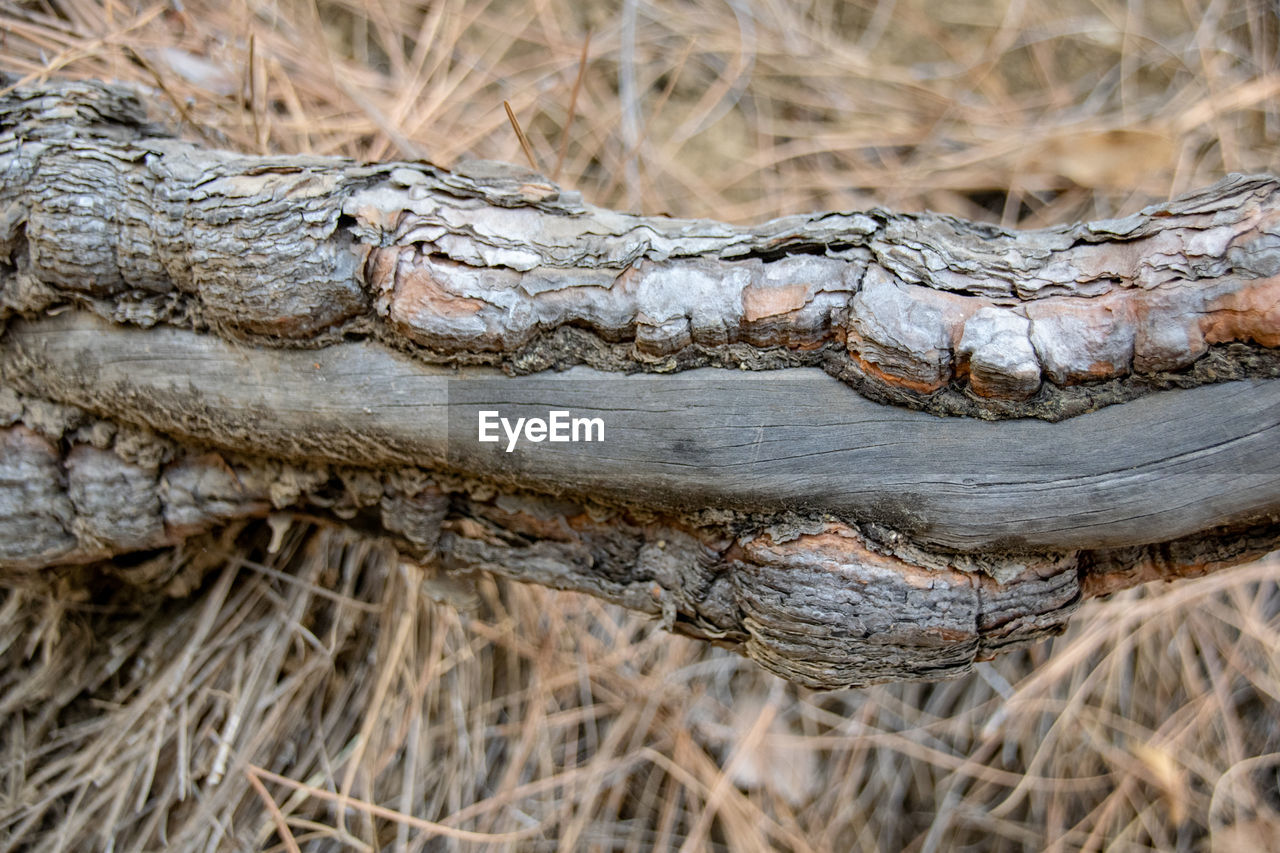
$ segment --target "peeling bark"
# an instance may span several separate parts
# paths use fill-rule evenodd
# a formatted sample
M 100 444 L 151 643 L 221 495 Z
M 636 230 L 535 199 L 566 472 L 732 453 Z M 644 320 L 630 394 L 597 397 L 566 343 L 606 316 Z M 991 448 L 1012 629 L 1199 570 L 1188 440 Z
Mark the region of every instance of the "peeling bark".
M 55 89 L 16 90 L 0 103 L 0 249 L 13 260 L 1 307 L 7 314 L 76 303 L 115 321 L 147 325 L 160 322 L 250 336 L 258 343 L 312 347 L 351 334 L 372 335 L 429 363 L 495 363 L 516 374 L 583 362 L 602 370 L 666 372 L 705 364 L 746 369 L 817 364 L 873 398 L 943 413 L 1059 419 L 1172 384 L 1276 374 L 1280 327 L 1280 183 L 1270 176 L 1240 176 L 1123 219 L 1018 233 L 938 215 L 871 212 L 795 215 L 753 227 L 623 214 L 592 207 L 536 175 L 496 164 L 475 164 L 451 173 L 423 163 L 366 165 L 311 157 L 253 157 L 195 148 L 145 124 L 141 107 L 120 90 L 71 83 Z M 1219 355 L 1210 371 L 1188 371 L 1213 351 Z
M 233 521 L 287 508 L 322 513 L 392 538 L 406 554 L 458 575 L 478 569 L 603 597 L 663 619 L 670 628 L 733 646 L 781 675 L 819 688 L 960 674 L 978 660 L 1058 631 L 1082 598 L 1152 579 L 1194 575 L 1263 554 L 1280 540 L 1280 180 L 1241 175 L 1129 218 L 1017 233 L 937 215 L 873 211 L 794 216 L 751 227 L 623 214 L 592 207 L 531 172 L 479 162 L 449 172 L 424 163 L 365 165 L 314 157 L 251 157 L 203 149 L 164 135 L 126 91 L 94 84 L 57 84 L 0 97 L 0 569 L 19 573 L 170 546 Z M 606 441 L 504 448 L 476 441 L 476 414 L 486 406 L 521 416 L 561 408 L 598 414 Z

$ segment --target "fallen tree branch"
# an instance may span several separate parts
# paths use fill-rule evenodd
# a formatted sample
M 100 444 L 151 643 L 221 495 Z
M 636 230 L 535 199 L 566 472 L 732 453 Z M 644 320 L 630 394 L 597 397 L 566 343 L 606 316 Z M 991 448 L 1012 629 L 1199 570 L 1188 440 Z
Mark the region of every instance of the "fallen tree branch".
M 1057 631 L 1082 598 L 1147 580 L 1201 573 L 1263 554 L 1280 542 L 1280 225 L 1280 181 L 1242 176 L 1128 218 L 1018 234 L 947 217 L 876 212 L 793 216 L 753 228 L 625 215 L 593 208 L 535 175 L 478 163 L 451 173 L 422 163 L 364 166 L 327 158 L 248 157 L 204 149 L 164 136 L 127 92 L 92 83 L 12 90 L 0 103 L 0 425 L 0 568 L 13 572 L 92 562 L 169 545 L 237 519 L 308 507 L 394 539 L 405 554 L 457 576 L 477 569 L 596 595 L 663 618 L 669 628 L 732 645 L 788 678 L 821 687 L 960 674 L 977 660 Z

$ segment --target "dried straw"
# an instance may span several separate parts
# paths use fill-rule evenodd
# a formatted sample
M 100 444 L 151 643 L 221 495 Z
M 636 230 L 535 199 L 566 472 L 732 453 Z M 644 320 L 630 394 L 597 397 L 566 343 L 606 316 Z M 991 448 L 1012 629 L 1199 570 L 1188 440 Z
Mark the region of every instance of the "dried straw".
M 1274 560 L 1166 588 L 1132 591 L 1086 605 L 1066 636 L 952 682 L 815 694 L 776 681 L 735 656 L 663 633 L 656 625 L 590 599 L 481 578 L 471 599 L 375 542 L 339 528 L 296 517 L 273 554 L 266 522 L 125 563 L 5 578 L 0 614 L 0 850 L 606 849 L 771 850 L 1275 849 L 1280 833 L 1280 562 Z M 0 1 L 0 67 L 30 76 L 96 77 L 138 83 L 193 139 L 248 151 L 314 152 L 370 159 L 425 156 L 445 166 L 464 156 L 522 159 L 502 103 L 519 116 L 532 154 L 595 203 L 741 221 L 816 208 L 921 207 L 1030 228 L 1083 216 L 1119 215 L 1232 170 L 1277 170 L 1280 79 L 1275 6 L 1265 2 L 1027 0 L 1023 2 L 626 0 L 625 10 L 553 0 L 159 3 Z

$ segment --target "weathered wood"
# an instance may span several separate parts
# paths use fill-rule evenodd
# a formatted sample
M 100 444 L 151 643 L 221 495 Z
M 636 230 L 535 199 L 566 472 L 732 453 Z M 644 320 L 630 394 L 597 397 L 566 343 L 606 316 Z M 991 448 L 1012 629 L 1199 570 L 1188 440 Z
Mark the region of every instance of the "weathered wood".
M 340 343 L 315 351 L 260 349 L 177 328 L 125 328 L 78 311 L 40 320 L 11 322 L 0 344 L 0 380 L 23 393 L 46 396 L 195 443 L 289 460 L 369 467 L 412 465 L 453 471 L 513 487 L 586 496 L 673 512 L 708 506 L 757 515 L 786 511 L 880 523 L 926 545 L 967 552 L 1113 547 L 1171 540 L 1219 525 L 1257 521 L 1280 510 L 1280 382 L 1251 379 L 1150 396 L 1057 423 L 1032 420 L 989 422 L 894 409 L 851 394 L 837 380 L 811 369 L 750 372 L 704 369 L 668 376 L 614 376 L 583 367 L 561 374 L 509 377 L 487 368 L 452 369 L 423 365 L 374 341 Z M 605 441 L 549 443 L 478 442 L 478 411 L 496 409 L 512 420 L 560 410 L 602 419 Z
M 533 175 L 481 163 L 451 173 L 423 163 L 364 166 L 323 158 L 257 158 L 206 150 L 163 136 L 126 92 L 93 84 L 59 84 L 0 97 L 0 474 L 0 569 L 29 571 L 169 545 L 229 521 L 293 507 L 321 511 L 392 537 L 407 554 L 456 574 L 478 569 L 601 596 L 664 619 L 669 627 L 730 644 L 783 675 L 819 687 L 960 674 L 977 659 L 1057 631 L 1082 597 L 1150 579 L 1195 574 L 1258 555 L 1280 543 L 1280 180 L 1242 176 L 1125 219 L 1020 234 L 940 216 L 871 212 L 790 217 L 752 228 L 626 215 L 593 208 Z M 603 441 L 479 442 L 480 412 L 542 418 L 555 409 L 599 420 Z

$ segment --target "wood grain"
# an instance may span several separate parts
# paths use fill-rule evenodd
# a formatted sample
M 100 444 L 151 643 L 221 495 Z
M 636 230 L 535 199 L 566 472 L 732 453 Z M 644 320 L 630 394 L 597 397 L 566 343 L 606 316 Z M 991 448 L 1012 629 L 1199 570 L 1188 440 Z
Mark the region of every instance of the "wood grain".
M 838 381 L 815 370 L 740 372 L 705 369 L 670 376 L 605 374 L 582 367 L 560 374 L 505 378 L 495 370 L 426 367 L 375 342 L 344 343 L 314 351 L 260 349 L 175 328 L 129 329 L 77 311 L 35 322 L 15 321 L 0 341 L 0 377 L 12 387 L 211 446 L 292 459 L 362 466 L 413 465 L 451 470 L 517 487 L 592 496 L 669 511 L 716 506 L 756 514 L 786 511 L 834 516 L 892 527 L 925 544 L 966 551 L 1115 547 L 1176 539 L 1210 527 L 1256 521 L 1280 509 L 1280 382 L 1253 380 L 1156 394 L 1056 424 L 1031 419 L 994 423 L 900 410 L 847 393 Z M 519 444 L 514 451 L 475 440 L 480 409 L 497 410 L 507 418 L 544 417 L 555 408 L 605 421 L 605 442 Z

